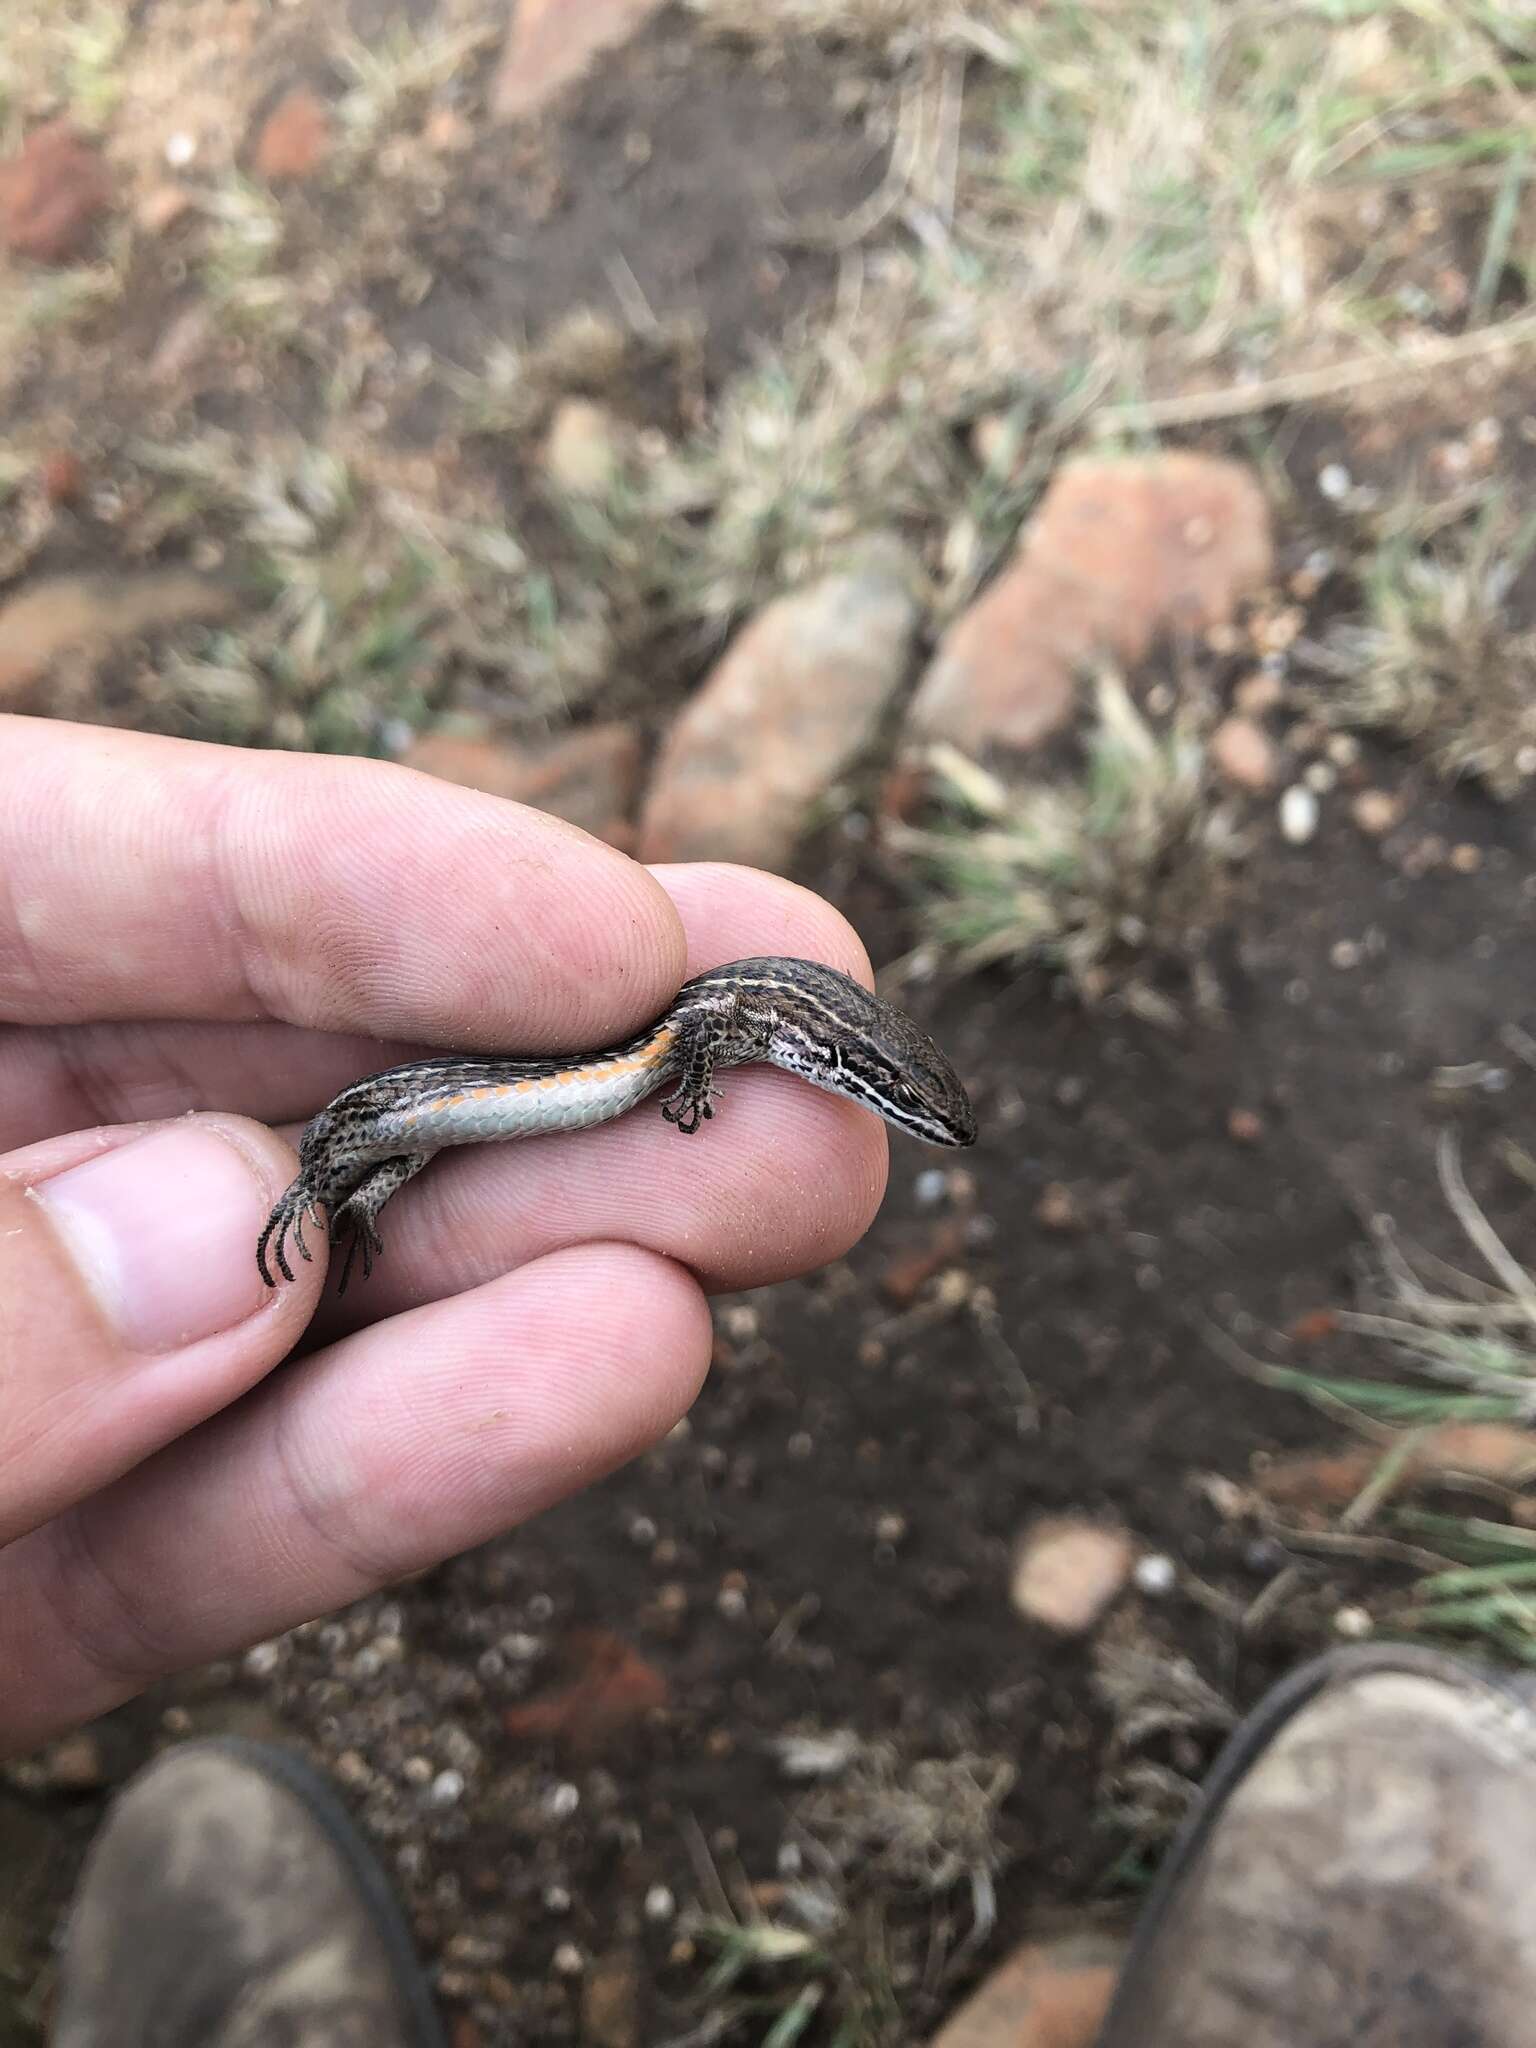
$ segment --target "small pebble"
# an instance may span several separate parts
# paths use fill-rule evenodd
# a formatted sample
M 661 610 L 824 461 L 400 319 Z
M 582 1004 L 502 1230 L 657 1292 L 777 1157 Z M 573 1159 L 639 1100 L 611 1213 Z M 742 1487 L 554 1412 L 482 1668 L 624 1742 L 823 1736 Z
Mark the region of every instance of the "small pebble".
M 1348 495 L 1352 487 L 1352 479 L 1346 467 L 1339 463 L 1329 463 L 1319 470 L 1317 477 L 1318 489 L 1323 496 L 1333 502 L 1340 502 Z
M 662 1923 L 672 1919 L 676 1911 L 675 1896 L 667 1886 L 658 1884 L 651 1887 L 644 1896 L 643 1909 L 646 1918 L 654 1923 Z
M 913 1184 L 914 1199 L 920 1207 L 932 1207 L 938 1205 L 945 1197 L 948 1181 L 947 1173 L 941 1168 L 928 1168 L 919 1173 Z
M 1236 684 L 1233 694 L 1234 709 L 1250 717 L 1260 716 L 1277 708 L 1284 698 L 1284 687 L 1278 675 L 1269 671 L 1261 671 L 1243 678 Z
M 1378 789 L 1365 789 L 1356 796 L 1351 806 L 1351 815 L 1358 829 L 1369 837 L 1380 837 L 1392 829 L 1398 819 L 1398 805 L 1396 799 L 1386 792 Z
M 1460 874 L 1469 875 L 1479 871 L 1483 863 L 1482 850 L 1472 843 L 1459 843 L 1451 849 L 1449 860 L 1451 867 Z
M 1257 1112 L 1246 1108 L 1234 1108 L 1228 1113 L 1227 1124 L 1228 1134 L 1234 1142 L 1251 1145 L 1261 1142 L 1265 1134 L 1264 1120 Z
M 1294 784 L 1284 792 L 1279 805 L 1279 821 L 1282 835 L 1291 845 L 1307 844 L 1315 834 L 1319 819 L 1319 807 L 1317 797 L 1313 790 L 1301 784 Z
M 1316 794 L 1327 794 L 1337 786 L 1338 772 L 1332 761 L 1320 760 L 1309 764 L 1304 772 L 1304 780 L 1307 787 Z
M 451 1768 L 442 1771 L 433 1779 L 428 1796 L 431 1804 L 438 1807 L 448 1807 L 458 1803 L 465 1791 L 465 1779 L 462 1772 Z
M 167 139 L 164 150 L 166 163 L 173 169 L 182 169 L 190 165 L 197 153 L 197 141 L 193 135 L 185 131 L 177 131 Z
M 1141 1591 L 1152 1596 L 1163 1596 L 1173 1590 L 1177 1579 L 1177 1570 L 1173 1560 L 1164 1554 L 1149 1554 L 1139 1559 L 1133 1571 L 1134 1582 Z
M 1350 1639 L 1359 1639 L 1371 1634 L 1373 1626 L 1369 1613 L 1359 1606 L 1346 1606 L 1336 1611 L 1333 1618 L 1333 1627 L 1336 1633 Z
M 558 1884 L 551 1884 L 544 1889 L 542 1900 L 546 1912 L 555 1915 L 565 1915 L 571 1910 L 572 1902 L 571 1893 L 563 1886 Z
M 581 1949 L 574 1942 L 563 1942 L 555 1949 L 551 1964 L 558 1975 L 570 1977 L 581 1975 L 585 1968 L 585 1958 Z
M 894 1545 L 900 1543 L 907 1534 L 908 1526 L 906 1518 L 898 1512 L 891 1511 L 882 1514 L 877 1518 L 874 1531 L 876 1538 L 880 1543 Z
M 1333 945 L 1330 951 L 1330 957 L 1333 967 L 1342 970 L 1352 970 L 1359 966 L 1362 956 L 1362 949 L 1358 943 L 1350 940 L 1340 940 Z

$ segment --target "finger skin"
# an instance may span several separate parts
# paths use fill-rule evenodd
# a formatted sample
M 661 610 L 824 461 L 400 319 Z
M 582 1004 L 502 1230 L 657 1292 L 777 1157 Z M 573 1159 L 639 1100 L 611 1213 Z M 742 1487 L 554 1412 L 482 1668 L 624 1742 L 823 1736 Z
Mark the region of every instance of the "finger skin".
M 476 1291 L 346 1339 L 272 1379 L 258 1397 L 226 1412 L 93 1500 L 0 1552 L 0 1749 L 22 1749 L 141 1690 L 153 1677 L 230 1652 L 487 1540 L 602 1476 L 663 1434 L 691 1403 L 706 1371 L 712 1342 L 708 1308 L 695 1283 L 676 1266 L 627 1245 L 593 1244 L 537 1261 Z
M 70 1168 L 135 1143 L 157 1127 L 137 1126 L 73 1135 L 0 1158 L 0 1386 L 5 1425 L 0 1431 L 0 1546 L 88 1496 L 247 1391 L 289 1353 L 303 1332 L 320 1289 L 324 1267 L 302 1268 L 294 1287 L 276 1295 L 262 1288 L 251 1261 L 246 1313 L 218 1334 L 152 1354 L 125 1347 L 62 1236 L 48 1199 L 50 1185 Z M 200 1121 L 228 1147 L 233 1185 L 248 1187 L 252 1213 L 281 1190 L 293 1173 L 293 1150 L 261 1125 L 215 1115 Z M 244 1259 L 243 1233 L 205 1246 L 205 1219 L 167 1212 L 157 1227 L 185 1245 L 185 1258 Z
M 492 1050 L 602 1044 L 640 1026 L 666 1004 L 682 978 L 685 941 L 668 896 L 641 867 L 582 832 L 527 808 L 383 762 L 241 750 L 0 714 L 0 1021 L 43 1026 L 171 1016 L 209 1021 L 283 1020 L 319 1028 Z
M 14 1028 L 0 1034 L 0 1150 L 12 1149 L 64 1131 L 175 1116 L 191 1110 L 216 1108 L 274 1123 L 301 1122 L 361 1076 L 443 1048 L 365 1033 L 326 1032 L 281 1022 L 206 1022 L 160 1017 Z M 686 953 L 678 952 L 677 979 L 752 953 L 805 955 L 830 962 L 871 986 L 868 956 L 851 927 L 819 897 L 780 878 L 725 864 L 698 863 L 651 870 L 682 918 Z M 474 1043 L 474 1018 L 465 1010 L 444 1042 L 453 1047 Z M 497 1051 L 529 1049 L 523 1033 L 516 1031 Z M 587 1050 L 599 1042 L 572 1037 L 562 1049 Z M 672 986 L 658 1000 L 658 1010 L 676 989 Z
M 627 1237 L 688 1265 L 713 1289 L 765 1284 L 842 1254 L 865 1230 L 883 1196 L 888 1148 L 875 1118 L 787 1076 L 753 1070 L 724 1076 L 719 1114 L 701 1132 L 686 1138 L 663 1122 L 654 1103 L 601 1130 L 447 1153 L 384 1213 L 386 1255 L 371 1280 L 325 1302 L 319 1333 L 328 1336 L 481 1282 L 529 1258 L 594 1237 Z M 49 1118 L 167 1114 L 202 1105 L 298 1120 L 359 1076 L 413 1055 L 416 1049 L 284 1027 L 147 1023 L 14 1033 L 0 1044 L 0 1101 L 29 1138 Z M 657 868 L 686 933 L 688 974 L 752 953 L 774 952 L 826 961 L 870 984 L 868 956 L 849 924 L 822 899 L 779 878 L 721 863 Z

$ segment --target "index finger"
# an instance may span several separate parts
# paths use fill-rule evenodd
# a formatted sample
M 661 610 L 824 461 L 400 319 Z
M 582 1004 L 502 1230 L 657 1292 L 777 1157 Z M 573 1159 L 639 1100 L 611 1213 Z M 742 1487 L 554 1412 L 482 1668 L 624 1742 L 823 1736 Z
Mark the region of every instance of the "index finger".
M 600 1043 L 656 1015 L 684 977 L 687 944 L 668 894 L 637 864 L 574 828 L 521 806 L 377 761 L 253 751 L 0 715 L 0 1021 L 47 1024 L 133 1018 L 264 1019 L 470 1049 Z

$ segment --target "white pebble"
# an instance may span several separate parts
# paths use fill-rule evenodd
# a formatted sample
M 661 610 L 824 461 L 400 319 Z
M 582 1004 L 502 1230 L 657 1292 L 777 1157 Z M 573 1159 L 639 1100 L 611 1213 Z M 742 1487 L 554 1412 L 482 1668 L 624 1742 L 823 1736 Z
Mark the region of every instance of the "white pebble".
M 1148 1554 L 1137 1560 L 1133 1575 L 1135 1583 L 1140 1590 L 1148 1595 L 1161 1596 L 1172 1591 L 1176 1583 L 1177 1571 L 1174 1561 L 1164 1554 Z
M 563 1885 L 551 1884 L 545 1888 L 543 1895 L 543 1904 L 546 1911 L 556 1915 L 563 1915 L 571 1911 L 572 1901 L 571 1894 Z
M 1332 463 L 1324 466 L 1318 473 L 1317 480 L 1319 491 L 1328 499 L 1335 502 L 1342 501 L 1352 489 L 1352 479 L 1348 470 L 1342 464 Z
M 1372 1633 L 1373 1624 L 1370 1615 L 1365 1609 L 1357 1606 L 1345 1606 L 1336 1611 L 1333 1617 L 1333 1627 L 1336 1633 L 1347 1638 L 1360 1639 Z
M 197 152 L 197 141 L 193 135 L 185 131 L 177 131 L 167 139 L 164 150 L 166 162 L 172 169 L 183 169 L 192 162 Z
M 1293 845 L 1304 845 L 1314 837 L 1319 820 L 1319 808 L 1317 796 L 1311 789 L 1300 783 L 1288 788 L 1281 797 L 1279 808 L 1279 822 L 1283 837 Z
M 947 1189 L 948 1174 L 941 1168 L 928 1168 L 919 1173 L 914 1182 L 914 1198 L 920 1207 L 934 1207 L 944 1199 Z
M 432 1782 L 428 1796 L 431 1804 L 440 1807 L 452 1806 L 462 1798 L 465 1788 L 465 1778 L 461 1771 L 449 1768 L 439 1772 Z
M 563 1942 L 556 1947 L 552 1960 L 553 1967 L 557 1974 L 570 1977 L 580 1975 L 585 1967 L 585 1959 L 581 1950 L 574 1942 Z
M 676 1910 L 675 1896 L 667 1886 L 658 1884 L 651 1887 L 645 1894 L 643 1905 L 644 1917 L 653 1922 L 664 1922 L 673 1918 Z
M 546 1802 L 546 1809 L 551 1818 L 558 1820 L 568 1818 L 578 1810 L 581 1800 L 579 1788 L 571 1782 L 562 1782 L 551 1789 Z
M 1338 770 L 1331 761 L 1320 760 L 1309 763 L 1303 775 L 1307 787 L 1317 794 L 1326 794 L 1336 787 L 1338 779 Z

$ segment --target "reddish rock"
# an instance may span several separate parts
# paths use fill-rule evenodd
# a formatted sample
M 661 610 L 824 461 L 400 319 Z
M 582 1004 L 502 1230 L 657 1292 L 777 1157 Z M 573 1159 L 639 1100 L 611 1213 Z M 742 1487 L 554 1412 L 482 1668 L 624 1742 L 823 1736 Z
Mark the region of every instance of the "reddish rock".
M 1062 469 L 1022 537 L 1013 562 L 948 631 L 913 700 L 910 727 L 921 738 L 948 740 L 968 752 L 1027 751 L 1063 725 L 1073 712 L 1081 666 L 1099 655 L 1133 666 L 1164 633 L 1194 637 L 1230 619 L 1241 599 L 1268 583 L 1274 564 L 1269 512 L 1260 487 L 1246 468 L 1232 462 L 1177 451 L 1142 460 L 1081 460 Z
M 170 181 L 154 186 L 142 196 L 135 209 L 135 217 L 143 230 L 150 235 L 163 235 L 187 214 L 193 206 L 193 194 L 187 187 Z
M 1351 806 L 1351 815 L 1358 829 L 1367 836 L 1379 838 L 1394 828 L 1401 816 L 1401 806 L 1396 796 L 1380 789 L 1366 788 L 1356 795 Z
M 518 0 L 490 95 L 491 112 L 497 121 L 508 122 L 539 112 L 557 95 L 584 74 L 598 55 L 627 41 L 660 6 L 663 0 L 581 0 L 579 7 L 570 0 Z
M 1004 1960 L 967 1999 L 932 2040 L 929 2048 L 1092 2048 L 1108 2008 L 1124 1953 L 1125 1942 L 1104 1930 L 1091 1928 L 1045 1942 L 1027 1942 Z
M 918 614 L 903 552 L 893 546 L 870 549 L 863 564 L 777 599 L 746 626 L 677 720 L 661 751 L 640 826 L 640 852 L 646 861 L 721 859 L 782 871 L 821 797 L 869 743 L 906 670 Z
M 910 1306 L 930 1279 L 945 1267 L 952 1265 L 964 1254 L 965 1228 L 958 1219 L 950 1218 L 935 1225 L 925 1242 L 890 1261 L 882 1273 L 879 1284 L 883 1294 L 893 1305 L 903 1308 Z
M 38 479 L 41 490 L 48 503 L 55 506 L 72 504 L 80 498 L 84 489 L 85 471 L 79 457 L 70 449 L 56 449 L 47 454 L 39 464 Z
M 267 116 L 255 142 L 252 161 L 256 174 L 270 182 L 302 181 L 312 176 L 329 153 L 331 134 L 330 113 L 322 101 L 306 87 L 296 87 L 287 92 Z
M 1305 1344 L 1313 1344 L 1330 1338 L 1339 1333 L 1340 1325 L 1338 1312 L 1328 1307 L 1307 1312 L 1294 1320 L 1285 1333 L 1292 1341 Z
M 1011 1589 L 1014 1607 L 1027 1618 L 1063 1634 L 1083 1634 L 1092 1628 L 1123 1590 L 1133 1570 L 1136 1556 L 1135 1545 L 1126 1531 L 1071 1517 L 1042 1519 L 1028 1532 L 1016 1558 Z
M 612 723 L 575 731 L 548 745 L 528 746 L 435 734 L 417 740 L 401 759 L 407 765 L 447 780 L 539 808 L 626 850 L 634 838 L 630 818 L 640 790 L 642 763 L 640 740 L 628 726 Z
M 1212 734 L 1209 749 L 1212 762 L 1223 779 L 1240 788 L 1257 793 L 1272 788 L 1277 776 L 1277 756 L 1273 743 L 1258 724 L 1246 717 L 1232 716 L 1222 721 Z
M 1536 1472 L 1536 1434 L 1509 1423 L 1447 1424 L 1432 1428 L 1411 1447 L 1399 1470 L 1397 1486 L 1461 1475 L 1509 1486 L 1523 1486 Z M 1350 1504 L 1379 1470 L 1384 1452 L 1381 1444 L 1371 1444 L 1352 1451 L 1276 1459 L 1254 1477 L 1256 1486 L 1269 1502 L 1294 1510 L 1332 1511 Z
M 17 155 L 0 163 L 0 245 L 12 254 L 41 264 L 62 265 L 83 256 L 97 221 L 110 205 L 113 187 L 99 150 L 84 140 L 67 120 L 56 120 L 33 131 Z
M 517 1742 L 552 1741 L 573 1755 L 588 1756 L 601 1752 L 667 1702 L 666 1680 L 627 1643 L 603 1630 L 574 1634 L 566 1644 L 565 1659 L 569 1674 L 564 1682 L 540 1699 L 504 1709 L 503 1721 L 507 1734 Z
M 1250 1146 L 1260 1144 L 1265 1136 L 1266 1126 L 1263 1117 L 1252 1109 L 1244 1107 L 1234 1107 L 1227 1114 L 1227 1128 L 1229 1137 L 1236 1143 Z
M 168 572 L 131 578 L 64 576 L 24 585 L 0 605 L 0 704 L 40 678 L 58 656 L 73 649 L 98 650 L 120 641 L 189 621 L 218 619 L 230 610 L 233 600 L 229 591 L 188 573 Z

